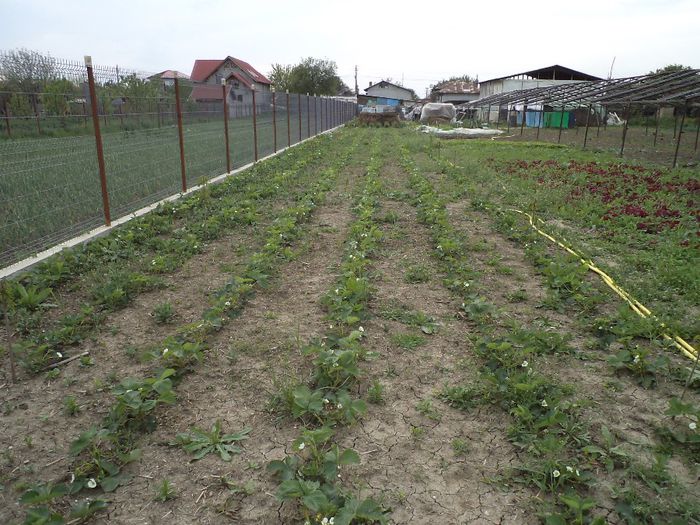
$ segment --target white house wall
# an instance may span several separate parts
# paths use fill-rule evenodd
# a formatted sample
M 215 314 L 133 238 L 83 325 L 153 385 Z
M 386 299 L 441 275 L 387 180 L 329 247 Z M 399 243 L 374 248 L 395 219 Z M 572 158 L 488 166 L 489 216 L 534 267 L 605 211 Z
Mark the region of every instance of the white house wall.
M 479 98 L 484 98 L 492 95 L 519 90 L 582 82 L 579 80 L 564 80 L 542 79 L 501 79 L 487 82 L 480 84 L 480 93 Z M 492 106 L 489 114 L 488 107 L 480 108 L 480 119 L 486 121 L 495 122 L 498 118 L 498 106 Z
M 412 100 L 412 96 L 410 90 L 409 90 L 395 86 L 385 86 L 375 85 L 365 90 L 368 96 L 394 99 L 401 100 Z

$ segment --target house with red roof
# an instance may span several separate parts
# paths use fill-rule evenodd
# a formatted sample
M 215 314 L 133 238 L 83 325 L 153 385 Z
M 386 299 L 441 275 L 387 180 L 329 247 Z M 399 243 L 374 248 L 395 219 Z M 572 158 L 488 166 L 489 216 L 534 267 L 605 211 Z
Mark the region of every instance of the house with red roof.
M 229 105 L 231 116 L 249 113 L 244 109 L 252 104 L 252 90 L 256 90 L 256 104 L 269 105 L 270 97 L 271 81 L 247 62 L 233 57 L 229 56 L 224 59 L 209 60 L 199 59 L 195 61 L 190 78 L 194 84 L 190 98 L 197 102 L 222 102 L 223 96 L 221 85 L 225 80 L 227 101 Z

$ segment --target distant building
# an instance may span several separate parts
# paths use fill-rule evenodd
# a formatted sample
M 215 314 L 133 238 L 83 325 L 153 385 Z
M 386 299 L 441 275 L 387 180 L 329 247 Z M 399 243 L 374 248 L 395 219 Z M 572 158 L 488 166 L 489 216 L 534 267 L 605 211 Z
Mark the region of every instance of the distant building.
M 483 98 L 500 93 L 518 90 L 562 84 L 585 81 L 602 80 L 601 78 L 558 65 L 551 66 L 506 76 L 485 80 L 479 84 L 479 98 Z
M 160 80 L 163 82 L 163 86 L 170 87 L 174 85 L 174 80 L 177 75 L 177 78 L 185 80 L 189 80 L 191 78 L 189 76 L 181 72 L 174 70 L 166 70 L 151 76 L 147 80 Z
M 483 98 L 500 93 L 533 88 L 588 81 L 603 80 L 598 77 L 558 65 L 553 65 L 547 67 L 486 80 L 479 84 L 479 98 Z M 491 114 L 489 120 L 495 120 L 498 116 L 498 108 L 491 108 Z M 487 120 L 486 110 L 480 118 Z
M 248 114 L 253 101 L 252 90 L 256 90 L 256 104 L 261 106 L 259 110 L 269 106 L 271 99 L 271 81 L 245 61 L 229 56 L 221 60 L 196 60 L 190 77 L 195 83 L 190 98 L 198 102 L 222 102 L 223 96 L 221 85 L 225 80 L 227 101 L 229 105 L 229 111 L 232 116 Z
M 431 101 L 436 102 L 459 104 L 475 100 L 479 98 L 479 87 L 477 82 L 473 81 L 455 80 L 443 82 L 434 86 L 431 91 Z
M 365 90 L 366 95 L 358 95 L 357 100 L 361 110 L 365 107 L 376 108 L 378 112 L 394 109 L 412 104 L 416 96 L 415 92 L 411 89 L 383 80 L 375 84 L 370 83 Z

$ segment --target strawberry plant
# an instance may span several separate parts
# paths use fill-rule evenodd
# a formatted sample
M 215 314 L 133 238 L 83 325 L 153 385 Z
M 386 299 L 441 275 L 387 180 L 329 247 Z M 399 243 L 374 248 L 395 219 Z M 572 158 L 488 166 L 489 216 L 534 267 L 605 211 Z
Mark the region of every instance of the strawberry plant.
M 187 433 L 181 433 L 177 435 L 174 444 L 180 446 L 187 452 L 193 455 L 193 462 L 200 459 L 211 453 L 215 453 L 224 461 L 231 461 L 233 454 L 240 454 L 243 450 L 236 444 L 246 439 L 251 430 L 250 428 L 246 428 L 238 432 L 230 434 L 222 434 L 221 429 L 221 423 L 218 419 L 209 431 L 194 427 Z

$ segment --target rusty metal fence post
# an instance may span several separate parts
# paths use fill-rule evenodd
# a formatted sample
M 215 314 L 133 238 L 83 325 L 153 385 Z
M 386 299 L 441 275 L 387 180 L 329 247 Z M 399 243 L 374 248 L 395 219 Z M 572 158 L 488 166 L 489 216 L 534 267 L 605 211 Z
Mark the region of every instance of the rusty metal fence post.
M 273 87 L 272 94 L 272 107 L 273 129 L 273 149 L 275 154 L 277 151 L 277 134 L 276 111 L 276 94 Z
M 181 184 L 182 192 L 187 191 L 186 166 L 185 162 L 184 139 L 182 119 L 182 114 L 180 97 L 179 80 L 177 74 L 175 74 L 174 82 L 176 103 L 176 108 L 180 155 L 181 175 Z
M 302 113 L 301 94 L 299 93 L 297 94 L 298 110 L 298 141 L 301 142 L 302 138 Z
M 318 101 L 320 112 L 319 120 L 320 122 L 321 132 L 325 131 L 324 119 L 323 104 L 324 99 L 322 95 Z
M 316 94 L 314 94 L 314 135 L 318 135 L 318 99 Z
M 286 92 L 286 102 L 287 106 L 286 107 L 287 125 L 287 129 L 288 147 L 292 146 L 291 145 L 291 139 L 290 116 L 290 95 L 288 89 Z
M 99 117 L 94 76 L 92 66 L 92 58 L 85 55 L 84 60 L 87 71 L 89 93 L 97 155 L 99 173 L 105 222 L 105 226 L 110 226 L 111 222 L 110 207 L 107 186 L 106 173 Z
M 257 127 L 257 117 L 256 96 L 256 92 L 255 85 L 251 85 L 252 97 L 252 105 L 253 127 L 254 149 L 254 159 L 256 163 L 258 160 L 258 150 Z
M 228 115 L 227 95 L 226 90 L 226 82 L 223 78 L 221 82 L 222 86 L 223 114 L 224 122 L 225 148 L 226 146 L 226 159 L 227 173 L 231 173 L 231 161 L 229 143 Z
M 9 108 L 5 99 L 4 102 L 4 111 L 6 126 L 8 138 L 12 138 L 11 130 L 10 117 Z

